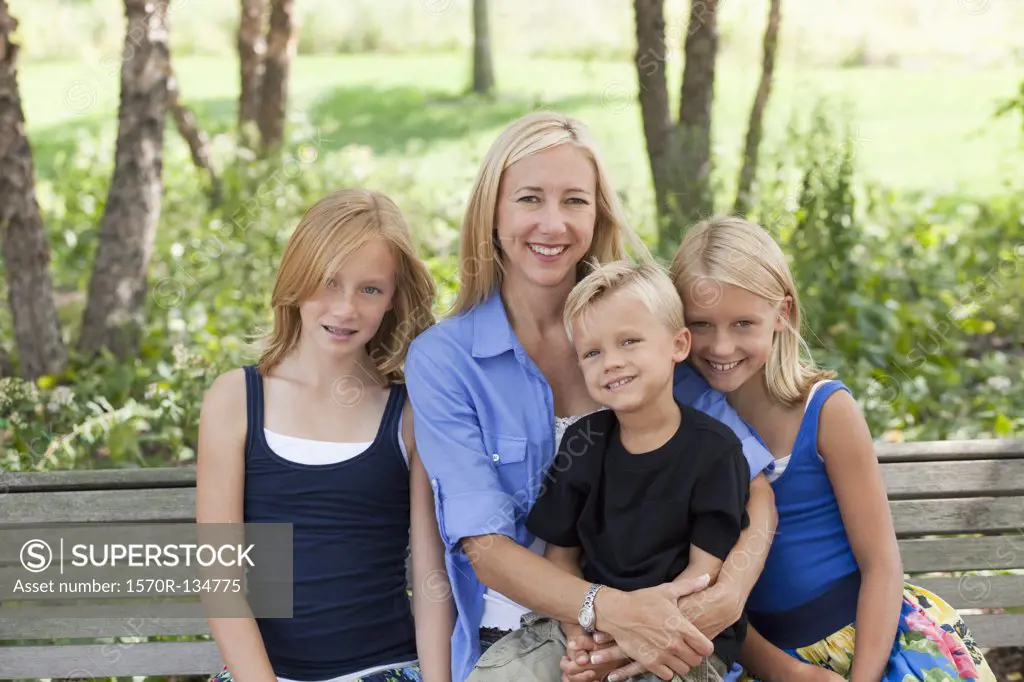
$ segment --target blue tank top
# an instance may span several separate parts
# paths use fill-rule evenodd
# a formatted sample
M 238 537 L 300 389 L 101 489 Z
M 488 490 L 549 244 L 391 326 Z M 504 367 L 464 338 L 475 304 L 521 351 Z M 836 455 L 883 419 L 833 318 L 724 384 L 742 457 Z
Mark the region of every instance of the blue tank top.
M 822 405 L 836 390 L 849 390 L 841 381 L 828 381 L 818 387 L 806 408 L 786 470 L 772 483 L 778 515 L 777 530 L 763 570 L 747 602 L 749 621 L 759 630 L 780 631 L 778 638 L 761 633 L 779 647 L 783 635 L 789 647 L 810 644 L 854 621 L 859 590 L 859 569 L 841 517 L 838 502 L 817 448 L 819 421 Z M 813 617 L 813 624 L 800 622 Z M 809 639 L 798 644 L 792 641 Z
M 286 460 L 273 452 L 265 439 L 263 380 L 255 366 L 245 366 L 248 424 L 245 452 L 244 520 L 248 523 L 293 523 L 293 617 L 289 619 L 256 619 L 275 674 L 295 680 L 323 680 L 375 666 L 415 660 L 415 635 L 405 571 L 409 531 L 410 504 L 409 473 L 400 445 L 399 422 L 406 397 L 405 385 L 392 386 L 375 440 L 362 454 L 332 465 L 306 465 Z

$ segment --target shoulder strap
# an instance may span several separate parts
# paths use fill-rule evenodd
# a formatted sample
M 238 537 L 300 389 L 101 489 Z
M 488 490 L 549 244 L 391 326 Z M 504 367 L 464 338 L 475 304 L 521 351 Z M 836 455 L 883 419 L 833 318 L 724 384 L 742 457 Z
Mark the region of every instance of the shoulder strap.
M 246 387 L 247 421 L 247 432 L 245 444 L 245 451 L 247 456 L 251 451 L 255 435 L 264 426 L 264 406 L 263 379 L 256 365 L 248 365 L 243 368 L 245 373 Z
M 828 380 L 817 385 L 805 408 L 802 420 L 792 452 L 791 467 L 796 460 L 804 461 L 806 457 L 817 462 L 821 461 L 817 453 L 817 437 L 819 426 L 821 410 L 826 400 L 838 390 L 850 390 L 840 380 Z
M 408 466 L 408 457 L 402 432 L 404 407 L 407 399 L 407 388 L 404 383 L 391 385 L 387 402 L 380 426 L 384 434 L 384 442 L 389 443 L 402 461 L 403 466 Z
M 810 418 L 816 425 L 825 401 L 834 393 L 839 390 L 845 390 L 849 393 L 849 388 L 839 380 L 830 380 L 821 384 L 814 393 L 808 402 L 805 414 L 807 418 Z

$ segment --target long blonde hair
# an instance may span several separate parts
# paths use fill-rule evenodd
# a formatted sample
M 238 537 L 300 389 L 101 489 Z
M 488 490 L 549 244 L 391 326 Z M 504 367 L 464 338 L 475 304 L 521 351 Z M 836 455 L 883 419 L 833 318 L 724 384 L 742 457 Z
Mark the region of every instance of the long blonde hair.
M 426 267 L 418 257 L 403 215 L 395 203 L 384 194 L 360 188 L 338 190 L 319 200 L 305 213 L 288 242 L 281 261 L 272 295 L 273 329 L 266 339 L 259 363 L 260 372 L 266 374 L 283 360 L 297 345 L 301 333 L 300 303 L 314 296 L 349 256 L 369 241 L 380 238 L 388 242 L 397 262 L 395 291 L 391 309 L 387 311 L 375 335 L 367 344 L 366 349 L 376 368 L 390 382 L 402 382 L 404 378 L 402 370 L 409 345 L 416 336 L 434 323 L 432 308 L 435 292 L 435 286 Z
M 809 348 L 800 333 L 801 315 L 798 295 L 786 258 L 778 245 L 762 227 L 739 217 L 719 216 L 700 222 L 687 233 L 674 256 L 670 272 L 681 297 L 685 287 L 697 286 L 705 277 L 717 286 L 729 284 L 738 287 L 780 306 L 788 295 L 792 301 L 789 317 L 784 319 L 785 327 L 774 334 L 771 350 L 765 366 L 766 390 L 774 400 L 789 406 L 802 403 L 815 382 L 835 376 L 833 372 L 821 369 L 814 365 Z
M 651 261 L 652 257 L 646 247 L 626 221 L 620 201 L 611 183 L 595 141 L 586 126 L 575 118 L 552 112 L 534 112 L 523 116 L 506 127 L 490 147 L 478 172 L 462 222 L 460 236 L 460 251 L 459 290 L 451 311 L 452 316 L 461 314 L 482 303 L 501 286 L 504 271 L 501 255 L 495 247 L 496 212 L 500 183 L 505 169 L 523 158 L 562 144 L 572 144 L 584 152 L 593 164 L 596 175 L 596 217 L 593 242 L 582 262 L 602 263 L 623 258 L 629 249 L 638 260 Z

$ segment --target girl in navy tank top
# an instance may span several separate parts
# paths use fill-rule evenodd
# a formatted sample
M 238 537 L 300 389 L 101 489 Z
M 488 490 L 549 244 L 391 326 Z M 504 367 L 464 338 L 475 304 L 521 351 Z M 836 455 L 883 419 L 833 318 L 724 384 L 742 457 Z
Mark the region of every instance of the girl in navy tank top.
M 763 571 L 745 606 L 750 625 L 740 658 L 745 679 L 836 680 L 899 682 L 918 680 L 996 680 L 957 610 L 932 593 L 904 582 L 900 556 L 885 489 L 868 427 L 848 388 L 828 372 L 814 367 L 799 332 L 801 324 L 798 297 L 785 256 L 763 228 L 739 218 L 727 217 L 704 221 L 688 232 L 673 259 L 672 274 L 683 303 L 693 342 L 689 360 L 713 388 L 727 395 L 730 405 L 757 433 L 776 459 L 766 473 L 773 486 L 778 514 L 777 529 Z
M 401 370 L 410 340 L 433 323 L 432 306 L 435 290 L 427 269 L 417 257 L 402 213 L 387 196 L 352 188 L 326 196 L 306 212 L 286 245 L 272 294 L 273 326 L 257 363 L 218 376 L 205 396 L 200 419 L 196 514 L 199 523 L 292 523 L 293 606 L 291 618 L 210 618 L 210 627 L 226 666 L 217 679 L 244 682 L 353 682 L 450 681 L 450 641 L 454 620 L 430 485 L 415 448 L 411 410 Z M 411 546 L 412 605 L 407 594 L 406 557 Z

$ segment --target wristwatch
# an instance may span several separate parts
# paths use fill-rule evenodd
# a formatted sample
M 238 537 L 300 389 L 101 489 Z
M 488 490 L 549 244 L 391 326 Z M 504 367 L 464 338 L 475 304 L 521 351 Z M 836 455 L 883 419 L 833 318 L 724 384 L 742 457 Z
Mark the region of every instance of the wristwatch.
M 595 622 L 596 618 L 594 608 L 594 602 L 598 591 L 605 586 L 596 584 L 592 584 L 585 597 L 583 604 L 580 609 L 578 615 L 579 624 L 587 633 L 591 633 L 595 632 Z

